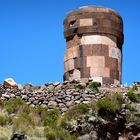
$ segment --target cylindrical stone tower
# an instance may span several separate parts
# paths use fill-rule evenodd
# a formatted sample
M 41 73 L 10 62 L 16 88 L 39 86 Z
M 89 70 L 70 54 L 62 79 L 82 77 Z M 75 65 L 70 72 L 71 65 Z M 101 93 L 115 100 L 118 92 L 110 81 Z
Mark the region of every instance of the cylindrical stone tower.
M 91 78 L 95 81 L 99 82 L 102 84 L 108 84 L 119 83 L 121 82 L 122 68 L 122 55 L 123 33 L 123 22 L 121 16 L 113 10 L 108 8 L 103 7 L 85 6 L 75 11 L 69 12 L 67 16 L 64 21 L 64 35 L 66 40 L 67 48 L 64 58 L 64 68 L 65 66 L 64 80 L 72 80 L 76 79 L 86 81 Z

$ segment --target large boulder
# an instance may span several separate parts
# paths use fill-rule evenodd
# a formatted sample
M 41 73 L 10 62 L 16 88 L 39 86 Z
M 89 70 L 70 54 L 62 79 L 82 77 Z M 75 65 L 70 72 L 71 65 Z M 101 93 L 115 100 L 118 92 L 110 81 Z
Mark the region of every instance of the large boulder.
M 17 88 L 18 86 L 16 82 L 11 78 L 8 78 L 4 80 L 4 86 L 8 86 Z

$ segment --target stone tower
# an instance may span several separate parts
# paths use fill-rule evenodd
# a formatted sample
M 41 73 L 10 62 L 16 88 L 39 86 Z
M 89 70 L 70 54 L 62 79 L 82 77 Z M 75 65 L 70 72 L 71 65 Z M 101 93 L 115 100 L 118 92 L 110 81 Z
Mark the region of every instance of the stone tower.
M 121 83 L 122 67 L 122 55 L 123 33 L 123 22 L 121 16 L 113 10 L 108 8 L 102 7 L 86 6 L 78 9 L 79 10 L 69 12 L 66 17 L 64 21 L 64 36 L 66 40 L 67 48 L 64 58 L 64 68 L 65 66 L 64 80 L 71 80 L 76 79 L 86 81 L 90 78 L 94 81 L 100 82 L 102 84 L 106 84 Z

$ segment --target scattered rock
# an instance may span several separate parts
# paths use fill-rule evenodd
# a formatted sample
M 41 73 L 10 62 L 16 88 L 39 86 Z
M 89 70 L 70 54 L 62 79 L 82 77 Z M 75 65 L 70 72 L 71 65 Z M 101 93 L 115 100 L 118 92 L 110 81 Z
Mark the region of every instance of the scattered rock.
M 17 96 L 15 94 L 11 94 L 10 96 L 11 98 L 15 98 Z
M 88 119 L 89 124 L 90 123 L 95 123 L 96 121 L 96 117 L 92 116 Z
M 7 99 L 11 98 L 10 97 L 10 95 L 4 94 L 2 94 L 2 98 L 3 97 Z
M 18 86 L 16 82 L 11 78 L 7 78 L 9 79 L 5 79 L 4 82 L 4 86 L 8 86 L 16 88 L 18 88 Z
M 10 139 L 13 140 L 27 140 L 27 137 L 25 135 L 21 134 L 13 134 L 12 138 Z
M 49 101 L 48 106 L 48 108 L 56 108 L 57 106 L 57 102 L 53 101 Z

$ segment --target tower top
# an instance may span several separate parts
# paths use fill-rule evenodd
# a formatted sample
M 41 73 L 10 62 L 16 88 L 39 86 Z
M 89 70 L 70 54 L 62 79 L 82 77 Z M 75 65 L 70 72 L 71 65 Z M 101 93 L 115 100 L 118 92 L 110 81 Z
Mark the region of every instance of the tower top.
M 103 6 L 83 6 L 81 7 L 77 10 L 69 11 L 67 14 L 67 16 L 79 15 L 85 13 L 94 13 L 92 12 L 99 13 L 97 12 L 103 13 L 107 13 L 115 15 L 121 18 L 122 19 L 120 15 L 118 14 L 120 13 L 118 13 L 114 10 L 110 8 L 107 8 Z
M 94 81 L 101 82 L 99 83 L 104 84 L 121 83 L 122 63 L 122 56 L 123 34 L 123 21 L 120 15 L 115 11 L 109 8 L 104 7 L 100 6 L 84 6 L 76 10 L 69 12 L 64 20 L 64 36 L 66 40 L 67 48 L 64 58 L 65 73 L 64 74 L 64 80 L 72 80 L 76 79 L 81 80 L 85 82 L 90 78 Z

